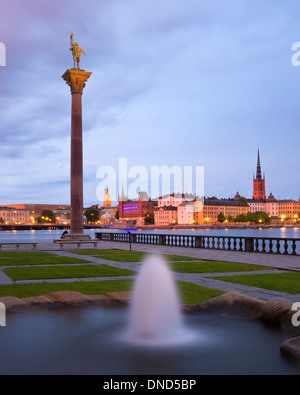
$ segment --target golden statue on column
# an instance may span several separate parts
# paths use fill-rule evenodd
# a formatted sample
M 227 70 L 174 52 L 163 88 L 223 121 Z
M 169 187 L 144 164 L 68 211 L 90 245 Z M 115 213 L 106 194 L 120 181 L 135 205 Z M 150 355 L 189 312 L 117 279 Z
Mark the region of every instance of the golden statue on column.
M 74 35 L 72 31 L 71 33 L 70 38 L 70 42 L 71 48 L 70 46 L 70 51 L 72 51 L 73 58 L 74 64 L 74 69 L 76 68 L 75 66 L 77 63 L 77 69 L 80 69 L 80 66 L 79 68 L 81 53 L 83 53 L 86 57 L 86 53 L 79 47 L 78 42 L 74 43 Z

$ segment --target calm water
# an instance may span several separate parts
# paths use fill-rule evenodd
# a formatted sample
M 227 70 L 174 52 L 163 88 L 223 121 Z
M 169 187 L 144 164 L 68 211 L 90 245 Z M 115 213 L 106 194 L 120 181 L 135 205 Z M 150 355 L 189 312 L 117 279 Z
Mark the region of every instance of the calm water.
M 241 319 L 226 316 L 188 315 L 184 317 L 187 328 L 195 332 L 195 336 L 190 343 L 178 346 L 161 346 L 157 347 L 133 344 L 126 342 L 123 337 L 127 324 L 127 309 L 104 309 L 98 306 L 91 307 L 63 307 L 43 308 L 17 313 L 8 313 L 6 327 L 0 327 L 0 375 L 6 374 L 120 374 L 126 375 L 191 374 L 197 375 L 220 374 L 281 374 L 298 375 L 300 371 L 290 360 L 281 355 L 279 347 L 288 337 L 276 329 L 267 327 L 260 321 Z
M 230 229 L 226 230 L 224 229 L 220 230 L 216 229 L 186 230 L 143 230 L 139 233 L 159 233 L 168 234 L 203 235 L 220 236 L 224 235 L 231 236 L 252 236 L 282 238 L 300 238 L 300 228 L 275 228 L 273 229 Z M 61 230 L 19 230 L 17 231 L 0 231 L 0 242 L 37 241 L 35 242 L 51 241 L 60 237 L 63 231 Z M 118 230 L 113 230 L 105 229 L 99 230 L 87 229 L 84 231 L 94 237 L 96 232 L 118 232 Z M 131 231 L 136 233 L 140 231 L 131 230 Z

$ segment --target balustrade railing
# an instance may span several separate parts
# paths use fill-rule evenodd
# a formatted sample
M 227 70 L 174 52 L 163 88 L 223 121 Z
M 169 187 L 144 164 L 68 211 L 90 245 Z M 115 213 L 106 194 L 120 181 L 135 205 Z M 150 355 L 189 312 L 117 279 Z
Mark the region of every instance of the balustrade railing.
M 95 235 L 98 239 L 105 241 L 109 241 L 144 244 L 184 247 L 198 248 L 231 251 L 237 251 L 263 253 L 275 254 L 300 255 L 300 239 L 290 238 L 249 237 L 227 236 L 190 235 L 158 234 L 134 233 L 123 232 L 109 233 L 97 232 Z

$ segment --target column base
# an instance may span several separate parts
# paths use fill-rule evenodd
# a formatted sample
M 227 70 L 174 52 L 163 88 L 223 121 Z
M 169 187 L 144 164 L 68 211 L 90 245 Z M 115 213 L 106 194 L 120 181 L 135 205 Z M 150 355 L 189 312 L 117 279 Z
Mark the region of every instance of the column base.
M 91 239 L 90 235 L 83 233 L 81 234 L 73 233 L 71 234 L 66 234 L 63 238 L 63 240 L 72 241 L 72 240 L 77 241 L 86 241 L 91 240 Z

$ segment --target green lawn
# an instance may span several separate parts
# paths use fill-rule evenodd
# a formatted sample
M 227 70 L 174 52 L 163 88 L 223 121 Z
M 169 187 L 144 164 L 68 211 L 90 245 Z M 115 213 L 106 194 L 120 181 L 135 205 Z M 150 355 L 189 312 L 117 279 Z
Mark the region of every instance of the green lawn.
M 192 304 L 201 303 L 221 295 L 225 293 L 218 290 L 208 288 L 194 284 L 181 281 L 176 281 L 178 292 L 180 296 L 180 302 L 183 304 Z
M 3 272 L 10 277 L 13 281 L 26 280 L 49 279 L 85 278 L 106 277 L 115 276 L 128 276 L 133 275 L 136 273 L 129 270 L 117 268 L 105 265 L 80 265 L 76 266 L 55 266 L 33 267 L 25 267 L 11 268 L 3 269 Z
M 27 255 L 23 256 L 0 258 L 0 267 L 7 266 L 14 266 L 37 265 L 47 265 L 68 264 L 73 264 L 88 263 L 88 261 L 81 259 L 71 257 L 57 256 L 50 255 L 48 256 L 28 256 Z
M 144 252 L 124 250 L 74 250 L 69 252 L 81 255 L 87 255 L 96 256 L 100 258 L 117 261 L 122 262 L 139 262 L 143 261 L 148 254 L 144 253 Z M 162 255 L 166 260 L 171 261 L 196 261 L 200 259 L 195 258 L 173 255 L 168 255 L 164 254 L 166 255 Z
M 20 257 L 18 256 L 27 257 L 35 257 L 40 256 L 38 257 L 54 256 L 52 255 L 54 254 L 40 251 L 32 251 L 28 252 L 16 251 L 1 251 L 0 254 L 0 258 L 3 257 Z
M 277 291 L 292 294 L 300 294 L 300 272 L 289 272 L 287 273 L 257 274 L 225 276 L 219 276 L 214 278 L 222 281 L 239 284 L 251 286 L 265 289 Z
M 133 280 L 122 279 L 122 280 L 91 281 L 78 281 L 67 283 L 44 283 L 26 284 L 0 285 L 0 297 L 8 296 L 12 296 L 20 298 L 29 297 L 34 297 L 56 291 L 75 291 L 87 295 L 94 295 L 112 292 L 117 292 L 130 291 L 131 289 Z
M 124 280 L 87 281 L 89 282 L 79 281 L 68 283 L 43 283 L 31 284 L 9 285 L 4 285 L 0 286 L 0 297 L 7 296 L 12 296 L 21 298 L 28 297 L 34 297 L 56 291 L 75 291 L 87 295 L 95 295 L 113 292 L 117 292 L 132 291 L 133 281 L 134 280 L 126 279 Z M 181 304 L 191 304 L 200 303 L 221 295 L 222 291 L 215 290 L 184 282 L 178 280 L 177 284 Z
M 215 261 L 201 261 L 197 262 L 173 262 L 169 264 L 172 270 L 176 272 L 185 273 L 212 273 L 243 272 L 263 270 L 272 270 L 272 268 L 260 266 L 229 262 Z

